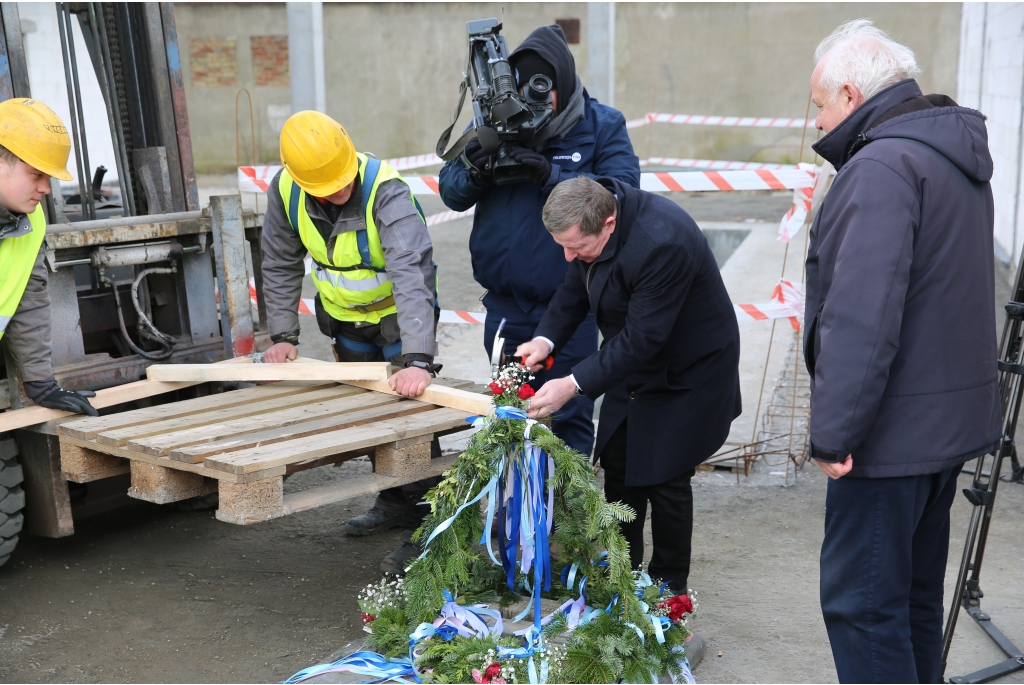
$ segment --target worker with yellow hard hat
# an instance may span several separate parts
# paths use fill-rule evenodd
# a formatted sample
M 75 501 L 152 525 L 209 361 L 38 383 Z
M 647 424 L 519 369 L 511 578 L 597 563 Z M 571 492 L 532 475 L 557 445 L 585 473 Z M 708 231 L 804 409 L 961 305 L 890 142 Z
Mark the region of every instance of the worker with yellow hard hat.
M 331 339 L 336 359 L 343 362 L 388 361 L 402 368 L 388 379 L 393 390 L 407 397 L 419 397 L 430 383 L 435 370 L 437 305 L 436 292 L 436 267 L 432 259 L 432 245 L 425 221 L 408 185 L 393 167 L 371 156 L 357 152 L 345 128 L 324 113 L 304 110 L 289 117 L 280 134 L 281 170 L 270 183 L 262 236 L 264 296 L 273 346 L 264 352 L 265 362 L 280 363 L 296 358 L 300 330 L 298 313 L 307 251 L 311 258 L 310 275 L 316 288 L 315 311 L 320 331 Z M 380 570 L 401 575 L 410 561 L 421 553 L 410 537 L 428 510 L 416 504 L 437 481 L 436 477 L 381 492 L 373 509 L 346 522 L 346 533 L 364 536 L 399 526 L 406 532 L 402 546 L 385 559 Z M 435 439 L 431 455 L 441 455 Z
M 0 102 L 0 338 L 20 370 L 24 391 L 30 400 L 42 406 L 95 416 L 97 412 L 86 399 L 96 395 L 89 391 L 73 392 L 62 390 L 53 375 L 51 364 L 51 319 L 43 245 L 46 223 L 41 200 L 50 190 L 50 177 L 66 181 L 73 179 L 66 167 L 71 148 L 70 138 L 59 117 L 47 106 L 33 99 L 17 98 Z

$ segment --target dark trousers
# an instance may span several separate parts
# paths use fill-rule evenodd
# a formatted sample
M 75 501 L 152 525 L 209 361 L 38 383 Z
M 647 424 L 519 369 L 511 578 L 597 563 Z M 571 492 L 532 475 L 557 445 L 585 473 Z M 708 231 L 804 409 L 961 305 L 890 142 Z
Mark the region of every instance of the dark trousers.
M 824 538 L 820 561 L 820 601 L 839 679 L 843 683 L 940 683 L 943 606 L 943 585 L 947 559 L 950 525 L 949 514 L 961 465 L 935 474 L 894 478 L 842 478 L 828 481 Z
M 534 332 L 547 308 L 539 306 L 526 313 L 516 304 L 490 295 L 485 300 L 487 311 L 484 333 L 484 345 L 490 360 L 494 336 L 502 319 L 507 319 L 502 334 L 505 339 L 505 353 L 512 356 L 518 346 L 533 339 Z M 568 402 L 553 416 L 552 431 L 569 446 L 589 457 L 592 453 L 594 442 L 594 401 L 586 397 L 576 397 Z M 589 314 L 566 345 L 554 351 L 555 362 L 551 370 L 537 372 L 530 384 L 537 391 L 548 380 L 566 377 L 572 373 L 571 368 L 597 351 L 597 326 L 593 314 Z
M 401 521 L 402 527 L 406 532 L 416 530 L 429 512 L 429 506 L 419 505 L 427 492 L 442 480 L 439 475 L 411 483 L 386 489 L 380 492 L 374 506 Z M 350 322 L 332 322 L 333 332 L 346 338 L 383 347 L 400 340 L 400 332 L 398 328 L 396 315 L 391 315 L 382 319 L 380 324 L 372 325 L 357 325 Z M 362 353 L 354 351 L 334 342 L 333 347 L 336 360 L 342 362 L 385 361 L 382 350 L 375 353 Z M 431 444 L 431 459 L 441 457 L 441 450 L 436 437 Z M 400 365 L 401 359 L 397 357 L 389 361 Z
M 631 566 L 641 568 L 644 554 L 644 539 L 643 534 L 648 502 L 651 506 L 653 550 L 648 572 L 652 578 L 668 582 L 673 592 L 679 594 L 686 592 L 690 567 L 693 518 L 693 500 L 691 480 L 695 473 L 693 469 L 672 480 L 653 486 L 630 487 L 625 485 L 627 442 L 627 425 L 625 420 L 610 438 L 600 456 L 600 461 L 605 471 L 605 495 L 608 502 L 620 501 L 636 510 L 636 517 L 632 522 L 619 524 L 629 546 Z

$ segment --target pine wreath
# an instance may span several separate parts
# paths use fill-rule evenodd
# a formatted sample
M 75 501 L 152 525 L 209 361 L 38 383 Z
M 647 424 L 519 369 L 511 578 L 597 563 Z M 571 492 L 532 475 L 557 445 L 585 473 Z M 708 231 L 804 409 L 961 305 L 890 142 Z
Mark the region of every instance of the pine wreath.
M 330 670 L 345 670 L 377 678 L 414 678 L 417 682 L 466 683 L 560 682 L 569 683 L 655 682 L 662 673 L 692 681 L 683 647 L 690 634 L 684 622 L 695 606 L 688 595 L 672 596 L 665 586 L 630 568 L 628 547 L 617 523 L 634 519 L 635 513 L 627 505 L 606 502 L 586 457 L 566 445 L 546 427 L 526 418 L 525 408 L 533 390 L 525 383 L 532 378 L 524 367 L 512 363 L 499 370 L 493 382 L 495 413 L 475 419 L 481 428 L 440 483 L 425 496 L 431 511 L 414 537 L 426 551 L 408 567 L 404 580 L 383 580 L 359 595 L 371 652 L 359 652 L 337 662 L 301 671 L 286 682 L 294 683 Z M 532 612 L 533 625 L 515 635 L 502 635 L 502 618 L 491 605 L 505 606 L 527 595 L 532 601 L 517 620 Z M 560 601 L 560 610 L 542 618 L 540 598 Z M 489 523 L 497 517 L 495 554 Z

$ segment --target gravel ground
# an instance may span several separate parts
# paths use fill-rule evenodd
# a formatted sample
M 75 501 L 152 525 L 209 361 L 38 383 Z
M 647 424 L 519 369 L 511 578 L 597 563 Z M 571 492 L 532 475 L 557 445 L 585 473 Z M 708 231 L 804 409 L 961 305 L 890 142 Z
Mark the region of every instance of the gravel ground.
M 190 512 L 141 502 L 76 522 L 75 536 L 60 540 L 25 538 L 0 575 L 0 682 L 276 682 L 362 639 L 355 594 L 378 577 L 377 563 L 400 542 L 398 530 L 367 538 L 350 538 L 341 533 L 344 520 L 369 508 L 373 497 L 360 498 L 244 528 L 216 521 L 212 512 Z M 695 672 L 701 682 L 835 682 L 835 674 L 818 604 L 818 557 L 823 525 L 825 479 L 812 464 L 795 474 L 773 458 L 758 463 L 749 477 L 721 471 L 700 472 L 694 480 L 696 518 L 691 586 L 699 592 L 699 609 L 691 625 L 709 641 L 708 656 Z M 1004 484 L 997 503 L 983 578 L 984 607 L 1011 638 L 1024 645 L 1024 548 L 1019 527 L 1024 518 L 1024 487 Z M 473 282 L 465 248 L 470 222 L 463 220 L 434 228 L 435 257 L 441 266 L 442 307 L 479 310 L 480 288 Z M 776 221 L 790 203 L 787 195 L 707 194 L 675 198 L 700 220 Z M 961 619 L 947 673 L 954 675 L 994 663 L 1002 657 L 969 619 Z M 467 326 L 445 332 L 444 360 L 468 376 L 480 369 L 480 336 Z M 369 468 L 365 461 L 299 473 L 285 484 L 289 490 L 355 476 Z M 954 581 L 970 508 L 960 496 L 954 506 L 947 594 Z M 311 320 L 304 320 L 303 354 L 322 357 L 328 353 Z M 440 202 L 427 200 L 426 212 L 440 211 Z M 1003 682 L 1024 682 L 1023 672 Z

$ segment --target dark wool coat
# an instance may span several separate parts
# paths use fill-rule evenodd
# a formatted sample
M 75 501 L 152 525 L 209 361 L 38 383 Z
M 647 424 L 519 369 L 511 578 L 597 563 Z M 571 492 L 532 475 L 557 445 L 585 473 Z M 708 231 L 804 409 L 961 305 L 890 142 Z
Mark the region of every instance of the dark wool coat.
M 983 115 L 940 95 L 923 96 L 915 80 L 906 80 L 877 93 L 813 147 L 839 171 L 811 229 L 807 268 L 805 356 L 812 379 L 810 440 L 813 457 L 834 462 L 853 455 L 852 477 L 897 477 L 937 473 L 991 450 L 1001 435 L 994 306 L 993 203 L 989 181 L 993 170 Z
M 589 398 L 604 395 L 595 453 L 599 453 L 623 420 L 628 420 L 627 486 L 655 485 L 675 478 L 712 456 L 726 441 L 732 420 L 741 413 L 738 367 L 740 346 L 736 316 L 708 242 L 691 217 L 674 202 L 608 178 L 599 181 L 615 194 L 618 207 L 617 226 L 598 260 L 589 264 L 574 259 L 535 334 L 555 343 L 555 354 L 591 310 L 604 337 L 600 350 L 571 369 L 578 384 Z

